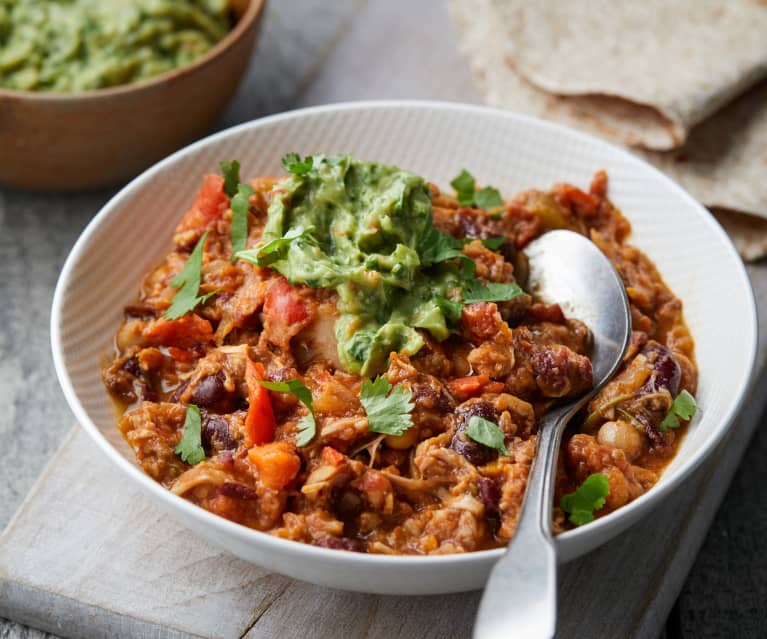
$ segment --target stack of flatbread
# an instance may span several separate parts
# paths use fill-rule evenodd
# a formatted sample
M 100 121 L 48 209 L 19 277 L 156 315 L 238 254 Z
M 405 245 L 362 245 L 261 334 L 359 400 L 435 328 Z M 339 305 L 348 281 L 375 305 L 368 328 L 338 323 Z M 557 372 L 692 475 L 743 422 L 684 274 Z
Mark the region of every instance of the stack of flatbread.
M 715 213 L 734 240 L 744 259 L 754 260 L 767 255 L 767 0 L 495 0 L 451 0 L 450 9 L 462 49 L 469 59 L 476 81 L 488 104 L 555 120 L 602 136 L 629 147 L 675 179 Z

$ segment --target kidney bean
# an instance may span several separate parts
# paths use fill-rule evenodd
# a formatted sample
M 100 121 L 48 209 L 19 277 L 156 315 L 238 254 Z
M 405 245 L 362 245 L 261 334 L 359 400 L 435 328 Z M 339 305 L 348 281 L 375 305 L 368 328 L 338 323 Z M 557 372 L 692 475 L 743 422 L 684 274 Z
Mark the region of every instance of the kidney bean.
M 224 482 L 219 489 L 219 493 L 228 497 L 243 500 L 255 500 L 258 496 L 256 491 L 242 484 L 234 482 Z
M 639 395 L 660 392 L 667 390 L 674 397 L 678 394 L 681 377 L 681 367 L 668 348 L 657 342 L 651 341 L 643 348 L 642 353 L 653 368 L 649 379 L 639 390 Z
M 340 550 L 344 550 L 354 552 L 365 552 L 364 544 L 360 540 L 347 537 L 327 537 L 315 542 L 315 545 L 326 548 Z
M 168 401 L 174 403 L 179 403 L 180 398 L 184 391 L 188 388 L 190 382 L 191 381 L 187 379 L 176 387 L 170 397 Z
M 137 357 L 134 356 L 126 360 L 123 364 L 121 368 L 135 377 L 139 377 L 141 373 L 141 369 Z
M 232 450 L 237 448 L 237 442 L 231 436 L 228 423 L 222 417 L 205 413 L 203 415 L 203 425 L 201 434 L 202 446 L 209 455 L 212 451 L 223 450 Z
M 209 407 L 215 404 L 225 397 L 226 391 L 224 386 L 225 378 L 223 373 L 219 371 L 214 375 L 203 377 L 193 391 L 189 402 L 195 404 L 200 407 Z
M 413 391 L 413 398 L 416 405 L 421 408 L 446 413 L 453 410 L 453 400 L 442 388 L 438 391 L 426 384 L 415 384 Z
M 493 479 L 486 477 L 480 477 L 478 482 L 479 496 L 485 507 L 485 513 L 488 518 L 498 518 L 500 514 L 500 505 L 501 493 L 497 484 Z
M 497 424 L 499 416 L 495 408 L 487 402 L 479 401 L 462 403 L 456 410 L 460 418 L 459 424 L 451 442 L 451 448 L 463 456 L 471 463 L 477 466 L 481 466 L 495 459 L 499 453 L 495 450 L 471 439 L 464 433 L 472 416 L 477 416 Z

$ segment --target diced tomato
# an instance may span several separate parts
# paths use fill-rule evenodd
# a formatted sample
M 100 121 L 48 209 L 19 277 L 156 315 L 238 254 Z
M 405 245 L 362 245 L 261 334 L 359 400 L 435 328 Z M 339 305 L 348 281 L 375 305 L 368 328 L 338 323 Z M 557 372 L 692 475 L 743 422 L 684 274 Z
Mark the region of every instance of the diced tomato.
M 280 441 L 252 447 L 248 452 L 248 458 L 256 467 L 259 473 L 259 479 L 266 487 L 279 490 L 286 486 L 295 479 L 300 469 L 301 462 L 292 445 L 286 441 Z
M 571 205 L 578 213 L 589 215 L 593 215 L 596 211 L 599 202 L 595 196 L 569 184 L 564 184 L 559 187 L 559 195 L 563 203 Z
M 297 292 L 295 288 L 288 283 L 286 279 L 281 276 L 272 280 L 266 295 L 264 306 L 264 313 L 274 319 L 288 324 L 288 325 L 300 322 L 307 319 L 309 315 L 306 305 Z
M 344 455 L 331 446 L 326 446 L 322 448 L 321 456 L 322 462 L 327 465 L 336 466 L 340 465 L 345 459 Z
M 160 318 L 151 323 L 145 330 L 143 334 L 148 343 L 159 346 L 161 345 L 187 349 L 198 344 L 211 342 L 213 338 L 213 330 L 209 321 L 193 313 L 188 313 L 180 318 L 171 320 Z
M 264 369 L 262 364 L 247 358 L 246 363 L 246 384 L 248 392 L 249 407 L 246 417 L 246 434 L 245 443 L 249 447 L 273 441 L 276 423 L 268 390 L 259 384 L 259 380 L 264 380 Z
M 195 353 L 189 350 L 184 349 L 172 346 L 167 349 L 171 357 L 175 360 L 181 362 L 186 362 L 190 361 L 195 358 Z
M 503 384 L 499 382 L 491 382 L 489 376 L 485 374 L 477 375 L 453 379 L 447 383 L 449 390 L 455 395 L 462 397 L 474 397 L 480 395 L 484 392 L 497 392 L 498 384 L 503 388 Z
M 224 177 L 214 174 L 209 174 L 205 176 L 203 184 L 193 204 L 184 216 L 176 229 L 177 233 L 193 230 L 197 230 L 201 233 L 210 227 L 212 223 L 220 219 L 229 206 L 229 199 L 224 190 Z

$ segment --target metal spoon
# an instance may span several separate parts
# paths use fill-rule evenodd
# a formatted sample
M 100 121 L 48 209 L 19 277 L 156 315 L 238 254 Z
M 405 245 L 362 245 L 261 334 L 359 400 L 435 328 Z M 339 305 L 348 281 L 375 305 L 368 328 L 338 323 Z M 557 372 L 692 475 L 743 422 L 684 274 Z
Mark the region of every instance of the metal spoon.
M 583 397 L 556 405 L 540 420 L 537 438 L 537 452 L 529 476 L 525 498 L 515 534 L 505 554 L 494 567 L 482 598 L 474 630 L 474 639 L 548 638 L 553 636 L 556 625 L 556 559 L 551 527 L 555 471 L 562 433 L 567 423 L 608 380 L 617 370 L 629 342 L 631 323 L 627 297 L 621 279 L 610 262 L 592 242 L 580 235 L 569 231 L 552 231 L 533 242 L 526 250 L 530 263 L 531 294 L 544 302 L 559 302 L 567 316 L 581 319 L 593 331 L 594 347 L 591 358 L 595 384 L 593 389 Z

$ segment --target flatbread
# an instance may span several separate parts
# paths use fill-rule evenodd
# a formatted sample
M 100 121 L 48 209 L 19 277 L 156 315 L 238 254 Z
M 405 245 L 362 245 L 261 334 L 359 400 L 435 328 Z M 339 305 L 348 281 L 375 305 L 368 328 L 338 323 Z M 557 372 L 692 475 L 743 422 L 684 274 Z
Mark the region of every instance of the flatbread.
M 767 256 L 767 220 L 736 212 L 724 210 L 714 210 L 714 215 L 729 235 L 742 258 L 747 261 L 754 261 Z
M 470 64 L 478 88 L 489 105 L 548 119 L 601 136 L 628 146 L 636 144 L 661 130 L 656 127 L 658 111 L 637 107 L 621 99 L 593 95 L 568 97 L 540 90 L 520 76 L 508 62 L 505 31 L 496 15 L 495 0 L 451 0 L 450 8 L 460 45 Z M 630 149 L 665 172 L 705 205 L 767 218 L 767 79 L 688 132 L 686 143 L 682 148 L 665 153 L 634 149 Z M 765 225 L 754 224 L 738 227 L 739 247 L 748 260 L 767 255 L 767 249 L 754 233 L 767 233 Z M 728 230 L 736 227 L 729 223 Z
M 575 2 L 556 0 L 492 0 L 490 10 L 503 28 L 507 59 L 524 79 L 545 92 L 565 96 L 610 96 L 627 101 L 626 120 L 630 129 L 635 115 L 630 107 L 654 111 L 655 120 L 638 139 L 620 140 L 626 143 L 658 150 L 677 148 L 685 142 L 690 129 L 767 75 L 767 7 L 753 0 L 644 0 L 640 2 L 608 0 L 579 0 Z

